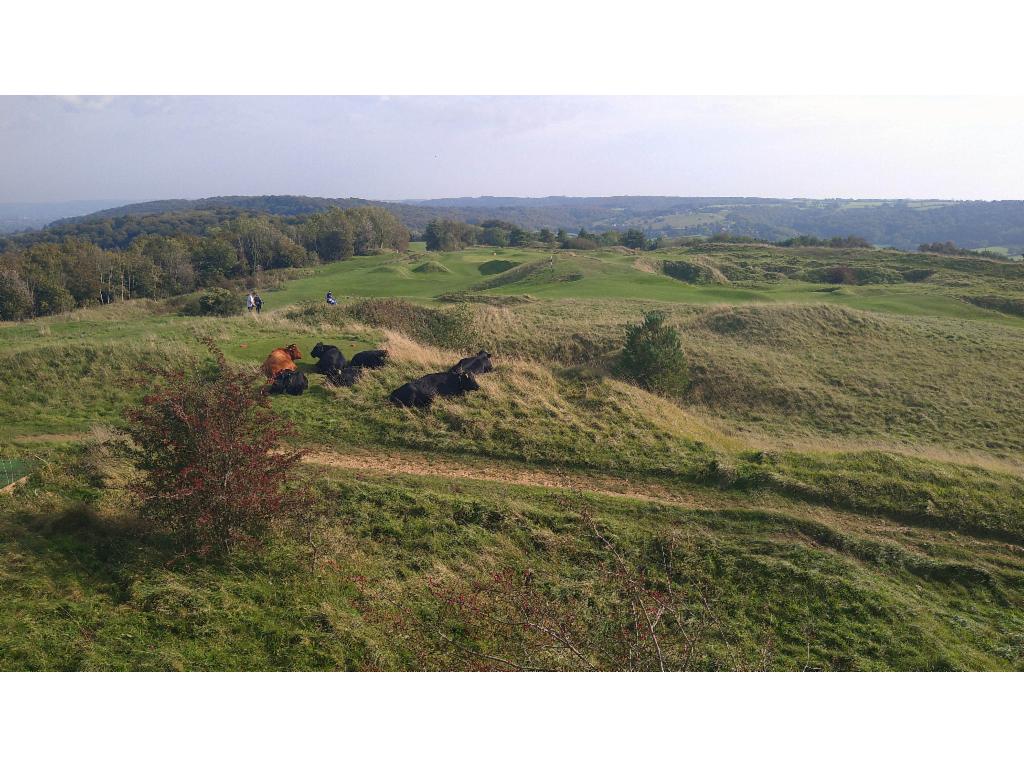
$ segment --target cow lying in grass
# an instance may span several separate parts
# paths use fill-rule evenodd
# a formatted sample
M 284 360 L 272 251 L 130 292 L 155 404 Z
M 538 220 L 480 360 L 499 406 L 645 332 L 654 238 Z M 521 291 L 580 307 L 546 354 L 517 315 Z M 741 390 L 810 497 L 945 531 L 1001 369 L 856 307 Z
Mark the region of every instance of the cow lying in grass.
M 295 396 L 302 395 L 304 391 L 308 388 L 308 380 L 306 376 L 303 372 L 296 370 L 281 370 L 274 378 L 269 385 L 269 394 L 280 394 L 284 393 Z
M 312 355 L 318 359 L 316 370 L 325 375 L 328 382 L 333 386 L 352 386 L 360 379 L 364 368 L 379 368 L 385 366 L 388 354 L 386 350 L 369 350 L 356 353 L 350 361 L 346 363 L 344 356 L 338 347 L 324 344 L 320 341 L 312 350 Z
M 369 350 L 356 353 L 348 365 L 374 369 L 382 367 L 386 364 L 388 354 L 387 350 Z
M 347 363 L 343 354 L 338 347 L 331 345 L 326 345 L 319 341 L 314 347 L 311 353 L 314 358 L 319 358 L 316 367 L 317 372 L 328 375 L 334 371 L 345 367 Z
M 479 386 L 472 374 L 461 372 L 445 372 L 425 375 L 394 390 L 389 396 L 389 401 L 393 404 L 406 407 L 429 407 L 437 395 L 449 397 L 462 395 L 466 392 L 478 390 Z
M 352 386 L 361 378 L 363 371 L 363 367 L 350 365 L 339 369 L 336 369 L 326 374 L 326 378 L 329 384 L 336 387 L 345 387 Z
M 293 361 L 301 358 L 301 354 L 295 343 L 286 347 L 274 349 L 268 356 L 263 364 L 262 369 L 267 378 L 272 380 L 282 371 L 296 371 L 297 367 Z
M 448 370 L 452 372 L 464 372 L 477 375 L 493 371 L 493 365 L 491 361 L 491 355 L 487 352 L 482 350 L 475 355 L 462 359 Z

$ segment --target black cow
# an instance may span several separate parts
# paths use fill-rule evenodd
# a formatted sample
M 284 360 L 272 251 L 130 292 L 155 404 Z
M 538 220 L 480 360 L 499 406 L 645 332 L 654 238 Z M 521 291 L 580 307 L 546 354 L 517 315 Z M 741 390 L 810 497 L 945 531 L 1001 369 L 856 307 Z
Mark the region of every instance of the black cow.
M 308 380 L 306 376 L 302 371 L 282 370 L 272 381 L 269 387 L 269 394 L 279 394 L 286 393 L 290 395 L 297 396 L 302 395 L 304 391 L 308 388 Z
M 465 372 L 477 375 L 493 371 L 493 365 L 491 361 L 490 353 L 482 350 L 475 355 L 462 359 L 449 370 L 452 372 Z
M 369 350 L 356 353 L 351 360 L 349 364 L 353 366 L 359 366 L 373 369 L 385 366 L 388 354 L 387 350 Z
M 459 396 L 466 392 L 478 390 L 479 385 L 471 374 L 463 372 L 445 372 L 429 374 L 403 385 L 391 393 L 388 398 L 391 403 L 407 407 L 429 407 L 436 396 Z
M 343 368 L 347 363 L 344 356 L 338 347 L 330 345 L 325 345 L 321 342 L 317 342 L 311 353 L 313 357 L 318 358 L 316 369 L 319 373 L 328 374 L 335 370 Z
M 341 387 L 353 386 L 361 377 L 363 373 L 363 367 L 350 365 L 343 368 L 334 370 L 326 374 L 326 379 L 332 386 Z

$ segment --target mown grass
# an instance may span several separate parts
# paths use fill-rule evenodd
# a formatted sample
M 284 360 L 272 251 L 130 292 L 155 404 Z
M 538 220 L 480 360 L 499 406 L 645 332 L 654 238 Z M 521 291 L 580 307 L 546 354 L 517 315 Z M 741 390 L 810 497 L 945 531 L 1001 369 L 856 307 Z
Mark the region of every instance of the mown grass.
M 1006 262 L 883 251 L 843 251 L 835 249 L 783 249 L 766 246 L 702 245 L 639 256 L 620 248 L 589 252 L 541 251 L 526 249 L 477 247 L 454 253 L 431 254 L 428 260 L 418 253 L 403 255 L 388 253 L 318 267 L 312 276 L 294 279 L 264 294 L 267 311 L 303 301 L 321 301 L 328 289 L 339 297 L 399 297 L 430 301 L 442 295 L 474 290 L 484 294 L 506 295 L 527 294 L 545 299 L 648 300 L 687 304 L 730 303 L 835 303 L 859 309 L 897 314 L 980 320 L 1024 328 L 1024 319 L 975 306 L 963 300 L 964 287 L 979 293 L 1021 282 L 1024 266 Z M 864 274 L 885 272 L 896 283 L 845 286 L 839 291 L 823 293 L 821 283 L 807 282 L 806 276 L 839 263 L 853 264 Z M 691 285 L 650 269 L 644 262 L 657 264 L 662 260 L 700 260 L 729 277 L 727 284 Z M 512 264 L 512 269 L 495 274 L 491 272 L 494 262 Z M 921 281 L 914 275 L 922 271 L 933 273 Z M 429 270 L 413 271 L 428 263 L 435 265 Z

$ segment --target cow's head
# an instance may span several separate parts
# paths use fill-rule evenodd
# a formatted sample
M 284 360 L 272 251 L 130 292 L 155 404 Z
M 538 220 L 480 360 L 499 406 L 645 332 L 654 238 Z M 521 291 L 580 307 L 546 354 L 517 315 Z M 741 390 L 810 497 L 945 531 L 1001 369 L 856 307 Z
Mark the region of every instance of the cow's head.
M 485 350 L 480 350 L 477 354 L 478 357 L 483 357 L 490 358 L 490 353 Z
M 474 391 L 480 388 L 478 383 L 472 374 L 463 372 L 458 374 L 459 380 L 459 386 L 461 391 Z
M 284 348 L 289 355 L 292 360 L 301 359 L 301 354 L 298 348 L 294 343 Z
M 325 350 L 325 348 L 322 342 L 318 342 L 311 351 L 311 355 L 315 358 L 319 358 Z

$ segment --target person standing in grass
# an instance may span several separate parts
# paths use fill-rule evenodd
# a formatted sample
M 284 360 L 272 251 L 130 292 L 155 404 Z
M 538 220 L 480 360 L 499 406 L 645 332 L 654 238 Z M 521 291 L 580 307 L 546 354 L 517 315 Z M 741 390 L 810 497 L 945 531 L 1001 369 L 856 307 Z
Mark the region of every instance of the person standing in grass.
M 251 290 L 247 296 L 247 311 L 252 312 L 255 307 L 255 301 L 254 294 Z
M 257 316 L 261 311 L 262 305 L 263 307 L 263 302 L 261 298 L 258 294 L 254 294 L 253 301 Z

